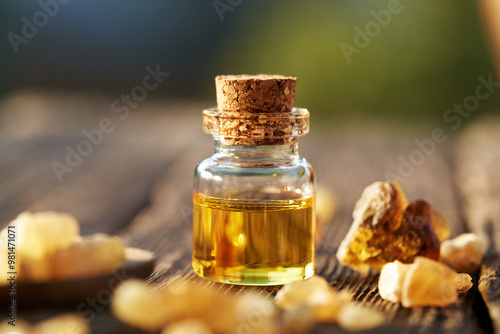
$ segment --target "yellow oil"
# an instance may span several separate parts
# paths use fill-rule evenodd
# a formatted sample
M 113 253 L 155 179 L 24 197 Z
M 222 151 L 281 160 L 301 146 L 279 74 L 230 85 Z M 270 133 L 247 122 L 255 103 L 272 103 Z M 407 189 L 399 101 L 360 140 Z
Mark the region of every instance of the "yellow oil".
M 314 272 L 314 239 L 315 221 L 314 198 L 287 200 L 241 200 L 216 198 L 194 193 L 193 198 L 193 267 L 196 274 L 218 282 L 249 285 L 276 285 L 310 277 Z

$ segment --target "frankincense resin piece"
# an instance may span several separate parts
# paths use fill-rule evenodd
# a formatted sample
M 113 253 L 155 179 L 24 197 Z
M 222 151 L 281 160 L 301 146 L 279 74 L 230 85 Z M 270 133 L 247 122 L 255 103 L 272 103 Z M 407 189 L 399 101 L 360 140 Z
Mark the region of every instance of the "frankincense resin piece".
M 382 298 L 390 301 L 394 303 L 397 303 L 401 301 L 402 289 L 404 280 L 407 272 L 411 264 L 404 264 L 397 260 L 383 266 L 380 274 L 378 286 L 379 293 Z
M 205 324 L 213 331 L 219 333 L 226 333 L 231 332 L 236 328 L 237 320 L 242 317 L 237 315 L 237 299 L 230 295 L 225 295 L 215 288 L 199 285 L 183 279 L 178 278 L 162 289 L 155 289 L 139 280 L 131 280 L 123 282 L 115 289 L 112 300 L 112 309 L 115 316 L 129 325 L 150 331 L 156 331 L 172 323 L 189 319 L 195 319 Z
M 49 260 L 50 256 L 57 251 L 66 249 L 70 247 L 79 233 L 79 224 L 75 217 L 69 214 L 50 211 L 33 213 L 29 212 L 23 212 L 14 220 L 8 226 L 14 226 L 16 233 L 16 262 L 20 279 L 24 280 L 41 281 L 50 280 L 52 275 Z
M 353 213 L 354 220 L 363 222 L 370 221 L 371 225 L 376 226 L 385 225 L 389 231 L 397 230 L 405 208 L 407 204 L 406 198 L 398 183 L 394 182 L 375 182 L 364 189 L 361 197 L 356 204 Z
M 460 235 L 453 239 L 444 241 L 440 251 L 441 259 L 459 272 L 472 273 L 477 271 L 482 261 L 483 255 L 486 249 L 486 244 L 478 238 L 476 234 L 470 233 L 466 233 Z
M 405 295 L 405 307 L 422 306 L 445 306 L 449 303 L 455 302 L 454 291 L 461 293 L 468 291 L 473 286 L 471 276 L 467 274 L 458 274 L 442 263 L 422 257 L 417 257 L 417 260 L 411 264 L 404 264 L 398 261 L 394 261 L 383 266 L 379 279 L 378 288 L 381 297 L 386 300 L 396 303 L 401 302 Z M 451 286 L 451 293 L 448 284 Z M 444 297 L 440 295 L 444 293 Z
M 352 332 L 365 331 L 376 328 L 382 325 L 386 322 L 386 315 L 378 310 L 363 305 L 359 303 L 350 303 L 341 309 L 338 316 L 338 322 L 341 327 L 346 330 Z
M 26 212 L 21 213 L 10 225 L 15 225 L 19 237 L 17 246 L 20 253 L 25 256 L 29 256 L 33 258 L 41 259 L 57 250 L 67 248 L 73 243 L 75 238 L 79 233 L 79 224 L 75 217 L 69 214 L 52 211 L 37 212 L 36 213 Z
M 438 211 L 434 209 L 431 210 L 430 219 L 431 217 L 430 222 L 440 242 L 442 242 L 448 239 L 450 235 L 450 228 L 448 220 Z
M 306 280 L 293 282 L 284 286 L 276 295 L 275 302 L 279 307 L 287 311 L 292 311 L 301 307 L 305 307 L 309 309 L 312 315 L 312 319 L 317 322 L 335 322 L 341 308 L 348 304 L 349 300 L 347 296 L 332 289 L 326 280 L 319 276 L 314 276 Z
M 166 297 L 167 304 L 162 307 L 168 308 L 168 313 L 171 320 L 176 321 L 189 318 L 197 319 L 207 324 L 214 332 L 221 333 L 231 332 L 235 328 L 238 317 L 237 310 L 237 300 L 232 294 L 224 294 L 216 287 L 210 286 L 203 284 L 198 284 L 180 277 L 176 277 L 166 288 L 162 290 Z
M 408 247 L 408 251 L 398 256 L 403 262 L 408 263 L 413 262 L 413 258 L 416 256 L 423 256 L 437 261 L 439 258 L 440 243 L 431 223 L 431 208 L 430 204 L 422 200 L 418 200 L 408 204 L 404 213 L 400 229 L 401 232 L 406 232 L 406 236 L 404 237 L 399 249 L 403 250 L 406 244 L 412 245 L 415 253 L 411 253 Z
M 20 318 L 17 318 L 15 322 L 15 326 L 11 325 L 11 323 L 9 323 L 10 319 L 6 319 L 0 323 L 0 334 L 30 334 L 32 330 L 33 326 L 29 323 Z
M 162 331 L 162 334 L 211 334 L 213 333 L 207 325 L 200 321 L 192 319 L 185 320 L 173 323 L 167 327 Z
M 459 293 L 462 293 L 468 291 L 473 285 L 472 281 L 472 277 L 469 274 L 465 273 L 460 273 L 455 276 L 455 280 L 456 288 Z
M 272 299 L 264 294 L 255 292 L 250 292 L 242 296 L 238 295 L 236 308 L 238 323 L 236 329 L 236 333 L 261 334 L 275 334 L 279 332 L 278 328 L 277 313 L 278 313 Z
M 83 278 L 109 273 L 125 264 L 125 250 L 121 237 L 98 234 L 83 237 L 79 236 L 79 222 L 70 214 L 51 211 L 45 212 L 23 212 L 0 232 L 0 269 L 3 269 L 4 274 L 0 274 L 0 278 L 4 278 L 0 285 L 4 285 L 7 277 L 5 273 L 12 271 L 17 271 L 19 281 L 34 282 L 47 282 L 53 280 L 59 280 Z M 15 269 L 9 268 L 7 243 L 10 243 L 10 249 L 15 248 Z
M 156 331 L 164 327 L 169 320 L 168 313 L 169 310 L 163 307 L 167 302 L 162 294 L 159 294 L 140 280 L 133 279 L 123 282 L 114 290 L 111 307 L 113 312 L 116 317 L 128 325 L 140 328 L 149 331 Z
M 73 244 L 65 250 L 57 251 L 51 256 L 50 261 L 52 269 L 52 279 L 61 279 L 80 278 L 107 273 L 112 271 L 122 266 L 125 262 L 125 255 L 123 242 L 120 237 L 103 234 L 94 234 L 94 235 L 77 238 Z
M 449 267 L 439 262 L 423 257 L 416 257 L 414 264 L 410 265 L 403 284 L 401 302 L 404 307 L 423 307 L 427 306 L 440 307 L 445 307 L 458 301 L 457 284 L 455 283 L 456 273 Z
M 35 325 L 32 329 L 30 333 L 33 334 L 42 334 L 65 333 L 69 333 L 90 334 L 90 327 L 87 322 L 84 318 L 75 314 L 67 313 L 69 314 L 63 314 L 50 318 Z
M 371 268 L 379 272 L 384 264 L 398 260 L 404 263 L 411 263 L 416 255 L 425 256 L 437 260 L 439 256 L 439 241 L 431 225 L 431 207 L 427 202 L 419 200 L 408 204 L 404 194 L 398 184 L 393 182 L 376 182 L 365 189 L 353 212 L 353 223 L 348 233 L 342 242 L 337 253 L 337 257 L 342 264 L 347 265 L 358 271 L 365 273 Z

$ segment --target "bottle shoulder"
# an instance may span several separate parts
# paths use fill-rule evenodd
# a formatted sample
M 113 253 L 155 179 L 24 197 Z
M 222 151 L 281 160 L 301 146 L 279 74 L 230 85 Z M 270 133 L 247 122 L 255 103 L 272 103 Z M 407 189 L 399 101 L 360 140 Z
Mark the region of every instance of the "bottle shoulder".
M 288 199 L 307 198 L 314 195 L 315 174 L 310 164 L 303 158 L 286 159 L 259 161 L 248 161 L 244 159 L 232 159 L 237 161 L 227 161 L 211 156 L 202 160 L 196 168 L 194 178 L 194 191 L 209 196 L 224 198 L 269 198 Z
M 312 172 L 312 166 L 305 158 L 298 156 L 288 159 L 256 158 L 232 158 L 222 157 L 215 154 L 210 156 L 209 156 L 200 161 L 196 168 L 196 172 L 199 173 L 203 171 L 221 171 L 239 173 L 250 173 L 250 171 L 275 173 L 277 170 L 284 171 L 296 171 L 300 170 L 304 173 Z

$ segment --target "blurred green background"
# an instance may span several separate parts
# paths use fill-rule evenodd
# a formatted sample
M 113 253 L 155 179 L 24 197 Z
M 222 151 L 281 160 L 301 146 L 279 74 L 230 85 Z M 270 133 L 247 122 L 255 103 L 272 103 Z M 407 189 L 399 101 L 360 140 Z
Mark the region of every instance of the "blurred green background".
M 8 37 L 11 32 L 21 35 L 24 17 L 31 21 L 43 5 L 57 0 L 36 1 L 1 1 L 0 6 L 0 30 L 3 36 L 0 48 L 0 92 L 2 96 L 23 88 L 44 88 L 63 90 L 94 90 L 118 94 L 126 92 L 141 81 L 146 65 L 161 64 L 161 69 L 170 72 L 170 76 L 153 94 L 164 97 L 186 99 L 215 101 L 214 77 L 218 74 L 261 73 L 293 75 L 299 77 L 296 105 L 309 108 L 316 116 L 325 118 L 384 119 L 438 122 L 444 111 L 474 92 L 479 75 L 496 77 L 477 3 L 473 1 L 400 0 L 397 14 L 392 14 L 387 25 L 377 24 L 373 12 L 387 11 L 393 0 L 339 0 L 305 1 L 235 0 L 198 1 L 66 0 L 58 5 L 58 10 L 28 43 L 19 44 L 17 54 Z M 369 43 L 351 55 L 349 62 L 341 49 L 342 42 L 355 46 L 356 28 L 363 30 L 370 29 Z M 481 103 L 475 114 L 492 111 L 498 106 L 499 96 L 495 94 Z

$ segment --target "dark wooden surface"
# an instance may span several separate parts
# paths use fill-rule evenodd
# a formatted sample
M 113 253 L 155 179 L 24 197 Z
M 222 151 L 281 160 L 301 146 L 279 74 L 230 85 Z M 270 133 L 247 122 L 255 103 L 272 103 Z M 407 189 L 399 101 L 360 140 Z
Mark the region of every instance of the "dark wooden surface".
M 457 172 L 457 183 L 463 196 L 464 216 L 471 231 L 481 236 L 488 244 L 488 248 L 481 271 L 481 277 L 479 283 L 479 289 L 488 306 L 495 331 L 500 333 L 500 230 L 497 226 L 500 226 L 500 121 L 493 119 L 485 119 L 469 127 L 462 135 L 458 144 L 458 153 L 456 158 Z
M 211 104 L 147 100 L 122 121 L 110 111 L 109 105 L 114 98 L 89 93 L 67 94 L 22 92 L 5 98 L 0 104 L 0 220 L 4 226 L 21 211 L 54 210 L 70 212 L 81 221 L 82 234 L 101 232 L 120 234 L 128 245 L 154 251 L 159 261 L 150 280 L 152 284 L 167 284 L 172 277 L 180 275 L 197 280 L 191 269 L 191 196 L 193 171 L 198 161 L 212 152 L 211 138 L 201 132 L 201 109 Z M 500 296 L 498 280 L 500 233 L 500 124 L 498 120 L 479 121 L 456 131 L 442 126 L 448 136 L 446 142 L 436 145 L 435 152 L 425 157 L 410 175 L 399 179 L 409 200 L 424 198 L 444 214 L 452 223 L 452 236 L 471 230 L 489 239 L 491 247 L 481 273 L 476 276 L 474 289 L 461 296 L 459 304 L 444 308 L 403 309 L 400 305 L 381 300 L 377 290 L 377 275 L 362 277 L 348 268 L 339 265 L 335 258 L 336 249 L 350 226 L 352 209 L 365 186 L 377 180 L 385 180 L 388 172 L 396 173 L 401 157 L 407 159 L 417 148 L 413 140 L 429 138 L 434 126 L 415 127 L 377 124 L 331 123 L 328 128 L 315 119 L 313 111 L 311 134 L 300 139 L 300 151 L 315 167 L 318 182 L 331 188 L 339 197 L 339 210 L 334 219 L 327 223 L 322 244 L 317 248 L 316 273 L 328 279 L 334 288 L 347 291 L 357 300 L 384 311 L 389 323 L 373 333 L 487 333 L 500 328 Z M 83 137 L 82 130 L 97 128 L 102 118 L 110 118 L 116 128 L 70 173 L 64 174 L 60 183 L 51 166 L 52 161 L 64 162 L 67 144 L 74 148 Z M 92 313 L 91 325 L 95 333 L 139 333 L 112 318 L 104 303 Z M 30 308 L 22 304 L 18 315 L 34 322 L 61 311 L 77 311 L 73 308 Z M 316 333 L 342 332 L 336 325 L 317 325 L 311 331 Z M 222 291 L 240 291 L 245 288 L 217 284 Z M 480 289 L 488 304 L 488 310 L 478 289 L 478 279 Z M 275 289 L 266 288 L 265 293 L 273 293 Z

